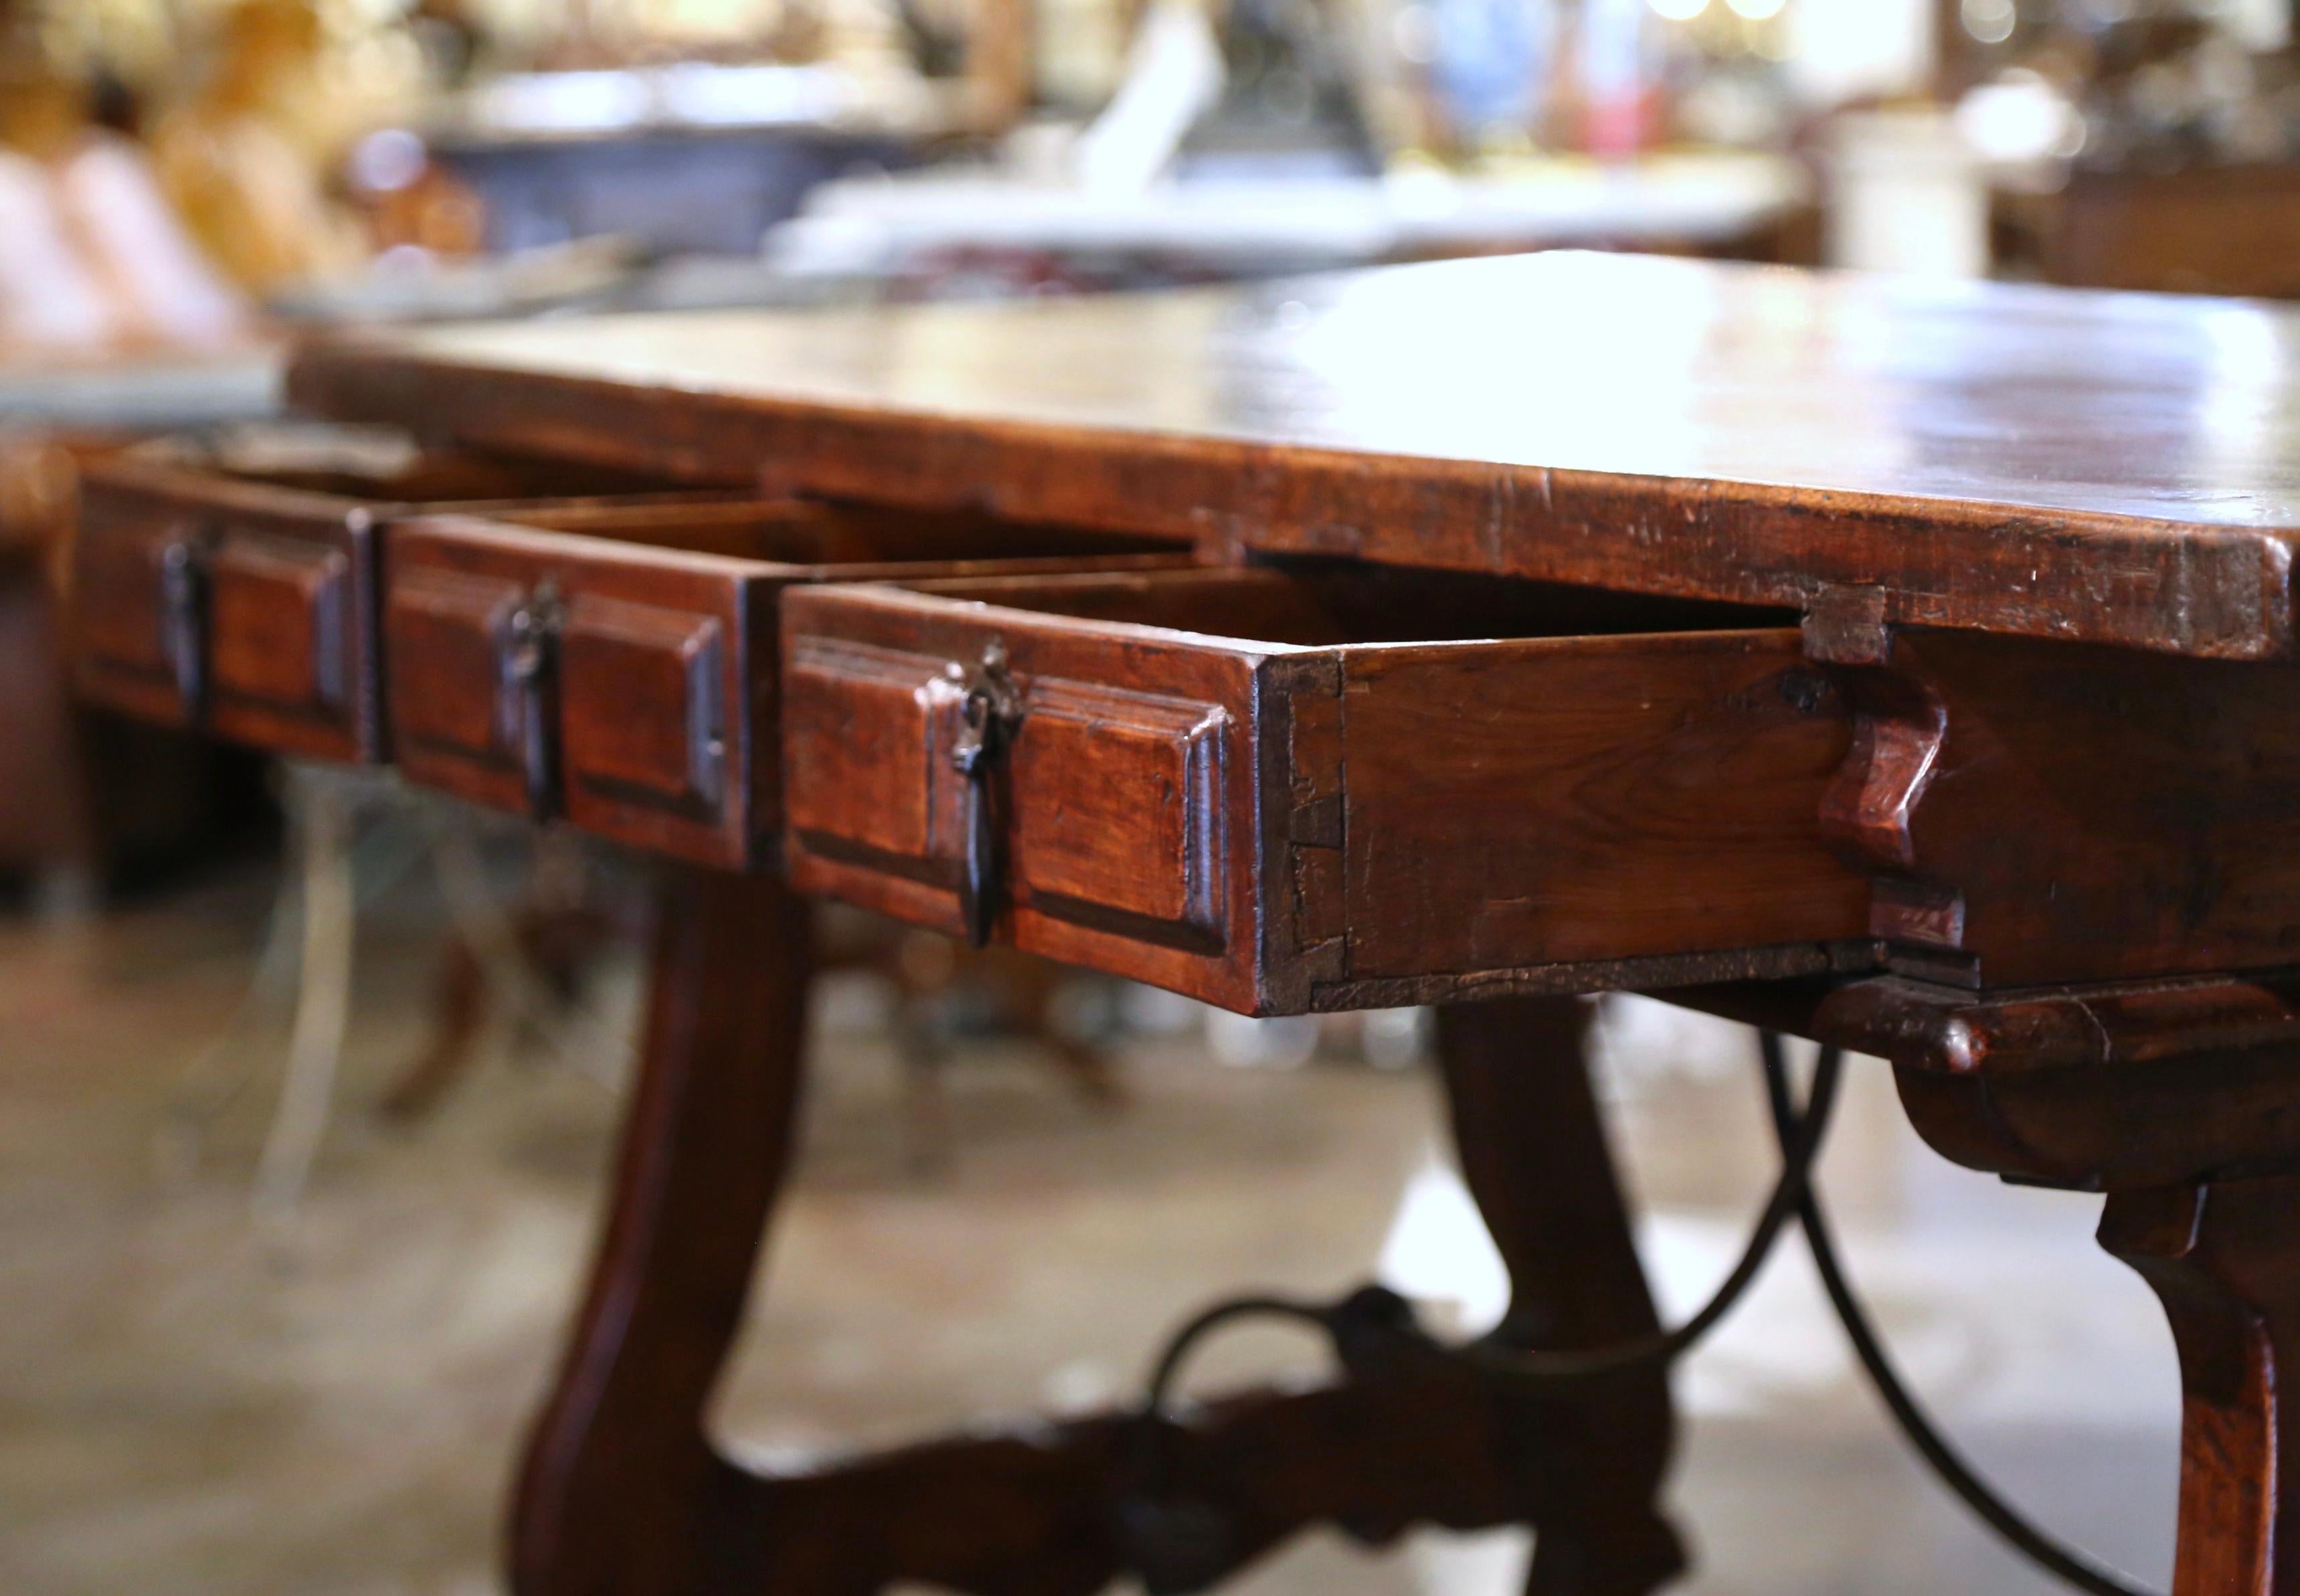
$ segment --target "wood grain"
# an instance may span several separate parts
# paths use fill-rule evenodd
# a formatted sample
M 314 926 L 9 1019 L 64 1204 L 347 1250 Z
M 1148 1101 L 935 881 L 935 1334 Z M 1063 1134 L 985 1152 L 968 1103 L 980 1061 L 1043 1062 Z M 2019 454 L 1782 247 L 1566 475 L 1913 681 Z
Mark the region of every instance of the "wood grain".
M 1830 852 L 1816 824 L 1821 797 L 1846 754 L 1843 707 L 1820 696 L 1793 631 L 1754 630 L 1354 650 L 1346 654 L 1343 695 L 1350 979 L 1356 980 L 1857 937 L 1866 930 L 1868 885 Z
M 1896 865 L 1954 913 L 1879 919 L 1873 929 L 1912 947 L 1917 972 L 1994 987 L 2281 966 L 2300 960 L 2300 671 L 2213 661 L 2162 660 L 2125 651 L 1912 630 L 1896 639 L 1893 667 L 1946 720 L 1937 758 L 1904 818 L 1906 857 Z
M 307 345 L 289 378 L 296 401 L 324 414 L 400 420 L 496 446 L 704 476 L 740 465 L 779 488 L 1188 536 L 1231 548 L 1329 554 L 1806 608 L 1845 590 L 1872 590 L 1880 621 L 2000 631 L 2240 659 L 2292 656 L 2291 536 L 2300 523 L 2300 375 L 2285 353 L 2300 337 L 2296 313 L 2253 304 L 1793 272 L 1693 262 L 1553 254 L 1397 268 L 1291 283 L 1064 302 L 654 318 L 422 331 Z

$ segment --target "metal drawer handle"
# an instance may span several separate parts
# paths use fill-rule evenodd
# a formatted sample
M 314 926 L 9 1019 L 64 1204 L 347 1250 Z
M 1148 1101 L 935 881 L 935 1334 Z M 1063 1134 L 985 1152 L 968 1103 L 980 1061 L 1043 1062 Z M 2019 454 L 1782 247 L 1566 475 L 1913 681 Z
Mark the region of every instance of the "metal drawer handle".
M 553 818 L 558 812 L 560 740 L 558 646 L 566 611 L 555 583 L 542 582 L 508 619 L 504 672 L 507 690 L 513 702 L 519 752 L 529 812 L 538 819 Z
M 192 528 L 179 534 L 162 548 L 160 558 L 162 648 L 188 719 L 196 723 L 204 719 L 208 705 L 212 585 L 211 558 L 212 536 L 205 528 Z
M 990 783 L 995 768 L 1005 756 L 1023 718 L 1022 696 L 1009 671 L 1005 645 L 995 639 L 988 643 L 969 683 L 962 706 L 963 725 L 952 752 L 952 766 L 965 778 L 962 848 L 958 889 L 962 927 L 971 946 L 987 945 L 1004 887 L 1004 852 Z

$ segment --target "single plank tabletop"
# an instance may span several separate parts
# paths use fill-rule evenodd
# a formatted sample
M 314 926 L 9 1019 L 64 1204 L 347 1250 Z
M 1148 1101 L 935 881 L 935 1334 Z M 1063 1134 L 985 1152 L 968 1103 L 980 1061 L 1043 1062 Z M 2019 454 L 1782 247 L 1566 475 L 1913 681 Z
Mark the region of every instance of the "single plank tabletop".
M 2293 658 L 2292 547 L 2300 529 L 2300 313 L 2259 303 L 1564 254 L 1387 268 L 1255 286 L 993 303 L 613 317 L 359 335 L 306 345 L 290 371 L 291 397 L 323 415 L 401 422 L 481 445 L 799 491 L 1180 536 L 1234 550 L 1326 554 L 1854 613 L 1879 622 L 1998 631 L 2231 659 Z

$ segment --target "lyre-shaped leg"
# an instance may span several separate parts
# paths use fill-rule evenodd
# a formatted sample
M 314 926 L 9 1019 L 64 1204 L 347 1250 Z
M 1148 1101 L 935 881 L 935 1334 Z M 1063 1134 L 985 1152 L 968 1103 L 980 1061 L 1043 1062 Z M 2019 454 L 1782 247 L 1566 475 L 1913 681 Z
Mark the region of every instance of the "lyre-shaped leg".
M 1578 1000 L 1526 997 L 1441 1010 L 1437 1039 L 1463 1175 L 1510 1272 L 1512 1295 L 1503 1334 L 1524 1347 L 1573 1349 L 1612 1344 L 1648 1334 L 1658 1326 L 1584 1059 L 1593 1009 Z M 1574 1400 L 1507 1398 L 1538 1411 L 1524 1428 L 1548 1438 L 1543 1453 L 1556 1466 L 1529 1470 L 1527 1520 L 1541 1525 L 1529 1587 L 1533 1596 L 1643 1596 L 1682 1570 L 1682 1548 L 1654 1501 L 1668 1467 L 1674 1424 L 1665 1373 L 1642 1370 L 1604 1381 Z
M 1532 1589 L 1541 1596 L 1644 1596 L 1679 1567 L 1677 1542 L 1651 1505 L 1670 1444 L 1668 1392 L 1660 1375 L 1630 1376 L 1568 1401 L 1530 1400 L 1475 1371 L 1444 1362 L 1362 1371 L 1322 1390 L 1246 1393 L 1199 1409 L 1165 1432 L 1158 1501 L 1187 1504 L 1199 1526 L 1184 1547 L 1142 1536 L 1141 1420 L 1125 1410 L 996 1434 L 979 1431 L 773 1475 L 748 1471 L 713 1451 L 702 1416 L 741 1315 L 757 1249 L 789 1155 L 809 961 L 805 907 L 771 883 L 692 873 L 673 877 L 661 908 L 642 1073 L 630 1107 L 609 1221 L 568 1359 L 536 1431 L 518 1489 L 510 1550 L 516 1596 L 652 1596 L 735 1591 L 790 1596 L 867 1596 L 907 1580 L 986 1596 L 1087 1596 L 1130 1572 L 1165 1590 L 1203 1589 L 1312 1523 L 1332 1522 L 1376 1542 L 1421 1521 L 1467 1528 L 1517 1521 L 1542 1525 Z M 1638 1333 L 1654 1324 L 1579 1056 L 1584 1012 L 1571 1004 L 1504 1003 L 1449 1014 L 1440 1033 L 1465 1165 L 1517 1283 L 1512 1329 L 1530 1344 L 1577 1345 Z
M 2300 1596 L 2300 1175 L 2279 1176 L 2111 1193 L 2101 1226 L 2101 1243 L 2146 1278 L 2162 1302 L 2174 1334 L 2183 1381 L 2182 1454 L 2174 1596 Z M 2286 1497 L 2295 1500 L 2295 1523 L 2280 1524 Z
M 653 947 L 653 984 L 638 1078 L 629 1107 L 612 1210 L 561 1378 L 534 1431 L 518 1488 L 512 1526 L 512 1584 L 518 1596 L 626 1596 L 709 1589 L 722 1468 L 703 1429 L 703 1414 L 744 1309 L 761 1237 L 788 1161 L 799 1081 L 810 964 L 808 906 L 773 881 L 681 870 L 666 880 Z

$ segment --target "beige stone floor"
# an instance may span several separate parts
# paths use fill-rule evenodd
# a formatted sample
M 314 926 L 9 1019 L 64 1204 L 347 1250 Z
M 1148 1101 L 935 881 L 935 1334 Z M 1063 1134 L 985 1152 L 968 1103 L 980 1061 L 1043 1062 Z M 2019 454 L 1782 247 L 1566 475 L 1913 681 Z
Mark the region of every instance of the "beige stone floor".
M 247 1197 L 282 1036 L 264 1027 L 188 1076 L 246 990 L 271 881 L 251 867 L 62 932 L 0 920 L 0 1592 L 32 1596 L 147 1592 L 352 1596 L 492 1591 L 496 1509 L 508 1456 L 553 1357 L 585 1248 L 617 1104 L 610 1086 L 635 983 L 626 960 L 602 980 L 585 1070 L 511 1058 L 504 1044 L 434 1122 L 411 1132 L 379 1123 L 371 1104 L 416 1038 L 438 907 L 411 886 L 365 912 L 351 1049 L 320 1168 L 290 1226 L 257 1226 Z M 867 985 L 849 979 L 827 997 L 803 1160 L 721 1419 L 734 1444 L 765 1456 L 1027 1409 L 1099 1403 L 1128 1392 L 1162 1331 L 1200 1301 L 1245 1284 L 1335 1289 L 1372 1268 L 1471 1317 L 1492 1301 L 1494 1265 L 1436 1150 L 1429 1075 L 1329 1060 L 1295 1071 L 1219 1065 L 1191 1029 L 1129 1047 L 1124 1109 L 1096 1113 L 1016 1046 L 978 1045 L 950 1073 L 954 1142 L 945 1168 L 922 1176 L 908 1156 L 898 1080 Z M 2092 1201 L 2002 1187 L 1932 1160 L 1903 1129 L 1881 1068 L 1857 1068 L 1825 1174 L 1854 1259 L 1912 1374 L 1980 1459 L 2046 1519 L 2156 1583 L 2167 1575 L 2177 1413 L 2169 1340 L 2146 1293 L 2091 1247 Z M 1686 1589 L 1715 1596 L 2046 1591 L 1946 1502 L 1894 1442 L 1847 1363 L 1802 1258 L 1785 1257 L 1729 1330 L 1679 1374 L 1688 1422 L 1672 1496 L 1702 1559 Z M 1726 1263 L 1768 1176 L 1769 1153 L 1745 1039 L 1640 1005 L 1608 1014 L 1605 1075 L 1662 1294 L 1681 1311 Z M 1502 1596 L 1526 1552 L 1512 1537 L 1429 1537 L 1373 1559 L 1315 1536 L 1246 1582 L 1254 1596 Z M 1299 1345 L 1272 1332 L 1223 1342 L 1202 1366 L 1208 1384 L 1301 1359 Z M 245 1062 L 254 1083 L 196 1139 L 170 1112 Z

